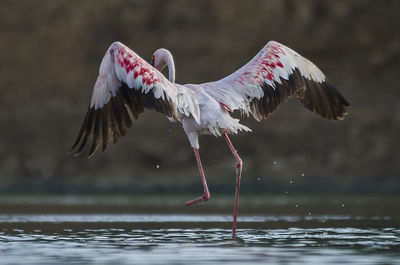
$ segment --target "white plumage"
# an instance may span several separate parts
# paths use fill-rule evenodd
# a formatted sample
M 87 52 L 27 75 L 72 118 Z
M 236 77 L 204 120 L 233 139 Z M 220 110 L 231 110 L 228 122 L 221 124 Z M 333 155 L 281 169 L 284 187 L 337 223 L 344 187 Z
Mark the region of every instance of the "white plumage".
M 242 166 L 242 162 L 227 134 L 235 134 L 239 131 L 252 131 L 237 120 L 231 117 L 229 113 L 238 110 L 259 120 L 267 117 L 289 98 L 295 95 L 306 108 L 328 119 L 342 119 L 346 113 L 345 107 L 349 105 L 340 93 L 326 81 L 325 76 L 314 64 L 291 49 L 271 40 L 252 60 L 235 72 L 221 80 L 197 85 L 193 84 L 181 85 L 175 83 L 175 67 L 171 53 L 165 49 L 159 49 L 153 54 L 151 65 L 120 42 L 114 42 L 107 51 L 100 65 L 99 74 L 95 84 L 90 105 L 78 136 L 71 150 L 78 148 L 76 154 L 81 153 L 92 136 L 93 140 L 88 157 L 92 156 L 101 145 L 103 152 L 111 142 L 116 143 L 120 137 L 125 135 L 126 130 L 145 108 L 155 110 L 165 115 L 172 121 L 177 121 L 181 123 L 194 150 L 204 186 L 204 195 L 186 203 L 186 206 L 209 200 L 210 196 L 199 155 L 198 135 L 202 134 L 223 135 L 236 160 L 237 178 L 233 235 L 235 235 L 239 191 Z M 168 65 L 169 81 L 165 78 L 161 72 Z

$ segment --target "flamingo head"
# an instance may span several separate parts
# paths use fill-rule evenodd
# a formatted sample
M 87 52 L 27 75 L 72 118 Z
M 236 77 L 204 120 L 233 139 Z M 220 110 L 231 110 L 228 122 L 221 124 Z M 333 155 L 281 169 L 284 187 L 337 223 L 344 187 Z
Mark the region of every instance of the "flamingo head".
M 172 61 L 172 57 L 171 53 L 167 50 L 163 48 L 160 48 L 153 53 L 150 64 L 158 70 L 161 71 Z
M 166 66 L 168 66 L 169 72 L 169 79 L 173 84 L 175 81 L 175 70 L 174 61 L 172 55 L 167 49 L 161 48 L 160 48 L 153 53 L 150 64 L 159 71 L 161 72 Z

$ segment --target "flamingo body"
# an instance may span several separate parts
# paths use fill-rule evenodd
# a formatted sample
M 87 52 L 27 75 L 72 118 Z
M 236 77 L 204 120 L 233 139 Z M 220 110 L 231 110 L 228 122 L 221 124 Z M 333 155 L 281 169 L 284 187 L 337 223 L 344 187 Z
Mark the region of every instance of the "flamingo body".
M 248 116 L 252 116 L 259 121 L 266 118 L 290 97 L 294 96 L 308 109 L 327 119 L 343 119 L 347 113 L 345 107 L 350 105 L 339 92 L 327 82 L 324 74 L 311 62 L 286 46 L 270 40 L 252 60 L 231 75 L 217 81 L 201 84 L 191 84 L 181 85 L 175 83 L 175 68 L 172 55 L 168 50 L 162 48 L 155 51 L 150 64 L 120 42 L 114 42 L 108 49 L 100 65 L 99 74 L 94 86 L 90 105 L 77 138 L 71 150 L 77 148 L 76 155 L 81 154 L 91 137 L 93 141 L 88 155 L 92 157 L 100 146 L 105 150 L 111 142 L 116 143 L 145 109 L 152 109 L 163 114 L 171 121 L 176 121 L 181 123 L 193 149 L 202 179 L 205 194 L 186 203 L 187 206 L 208 200 L 210 196 L 199 154 L 198 136 L 202 134 L 223 135 L 236 161 L 236 170 L 237 176 L 233 235 L 235 235 L 242 162 L 227 134 L 235 134 L 241 131 L 251 131 L 251 129 L 239 123 L 239 119 L 231 118 L 230 113 L 237 110 Z M 169 80 L 160 72 L 167 66 L 169 71 Z

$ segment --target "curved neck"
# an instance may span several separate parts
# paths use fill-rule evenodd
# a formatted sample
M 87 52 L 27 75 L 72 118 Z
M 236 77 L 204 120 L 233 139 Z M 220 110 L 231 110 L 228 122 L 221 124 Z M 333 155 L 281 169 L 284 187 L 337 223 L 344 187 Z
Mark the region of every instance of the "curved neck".
M 169 75 L 169 81 L 173 83 L 175 83 L 175 70 L 174 61 L 172 56 L 169 52 L 164 58 L 166 63 L 168 67 Z

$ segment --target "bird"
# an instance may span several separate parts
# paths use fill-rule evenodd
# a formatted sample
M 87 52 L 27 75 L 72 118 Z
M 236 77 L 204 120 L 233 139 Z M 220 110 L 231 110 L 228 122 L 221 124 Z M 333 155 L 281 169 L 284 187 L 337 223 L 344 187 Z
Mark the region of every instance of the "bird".
M 217 81 L 198 84 L 175 84 L 175 65 L 171 52 L 164 48 L 157 49 L 153 54 L 149 63 L 121 42 L 113 42 L 107 50 L 101 62 L 97 79 L 94 85 L 90 103 L 78 135 L 70 151 L 76 155 L 80 155 L 91 140 L 88 158 L 93 156 L 101 146 L 102 152 L 112 143 L 117 143 L 119 139 L 125 135 L 127 130 L 145 109 L 154 110 L 164 115 L 172 122 L 177 122 L 181 124 L 193 149 L 203 186 L 204 194 L 186 203 L 186 207 L 210 200 L 210 194 L 199 153 L 199 135 L 223 136 L 235 160 L 236 182 L 232 235 L 236 236 L 237 219 L 240 185 L 243 163 L 228 135 L 234 135 L 241 131 L 251 132 L 250 128 L 240 123 L 240 119 L 232 117 L 232 113 L 239 111 L 243 117 L 250 116 L 259 121 L 267 118 L 291 97 L 295 97 L 304 107 L 324 118 L 332 120 L 342 120 L 347 113 L 346 108 L 351 106 L 342 95 L 326 78 L 320 69 L 310 61 L 288 47 L 275 41 L 269 41 L 249 62 L 231 74 Z M 168 70 L 168 79 L 161 72 L 166 66 Z

